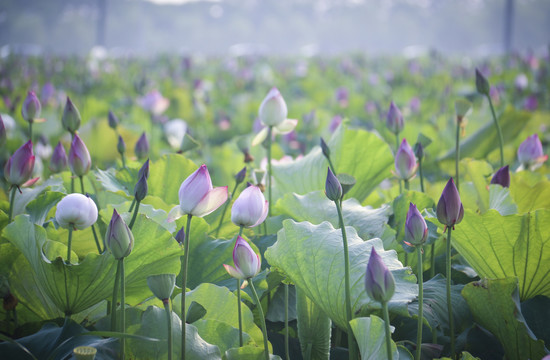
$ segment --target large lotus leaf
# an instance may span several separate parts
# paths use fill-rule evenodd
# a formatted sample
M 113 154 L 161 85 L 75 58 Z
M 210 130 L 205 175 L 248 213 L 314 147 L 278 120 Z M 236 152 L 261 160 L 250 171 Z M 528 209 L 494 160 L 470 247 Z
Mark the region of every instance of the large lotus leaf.
M 462 185 L 469 185 L 471 201 L 466 201 L 470 199 L 463 199 L 463 204 L 465 209 L 469 208 L 475 210 L 479 209 L 483 213 L 487 212 L 489 200 L 489 193 L 487 190 L 487 178 L 493 171 L 491 165 L 484 161 L 469 159 L 465 159 L 460 162 L 461 175 L 465 181 L 461 181 L 459 189 L 462 190 Z
M 305 359 L 311 359 L 320 360 L 324 359 L 328 360 L 330 355 L 331 320 L 322 310 L 301 291 L 297 288 L 296 292 L 297 304 L 296 303 L 298 322 L 298 336 L 300 343 L 302 354 Z
M 479 159 L 485 157 L 494 150 L 498 149 L 499 145 L 499 141 L 498 134 L 493 121 L 488 119 L 486 124 L 464 141 L 461 142 L 460 149 L 460 154 L 462 158 L 470 157 Z M 515 139 L 518 133 L 524 128 L 531 118 L 531 113 L 524 111 L 519 111 L 509 108 L 498 118 L 503 137 L 504 145 Z M 438 160 L 449 160 L 455 158 L 455 147 L 454 142 L 451 149 Z M 514 160 L 505 158 L 505 163 L 510 163 Z
M 13 213 L 13 217 L 14 217 L 20 214 L 23 214 L 26 207 L 29 203 L 37 198 L 43 191 L 48 189 L 53 191 L 57 191 L 64 192 L 63 183 L 61 179 L 50 178 L 43 183 L 42 184 L 36 185 L 31 188 L 21 188 L 22 193 L 17 192 L 14 202 Z
M 374 315 L 369 316 L 371 317 L 364 317 L 356 318 L 350 321 L 350 325 L 358 344 L 361 356 L 361 360 L 368 360 L 387 359 L 385 327 L 385 321 Z M 391 340 L 392 358 L 399 359 L 400 357 L 395 343 Z
M 254 347 L 250 346 L 245 346 L 237 348 L 232 348 L 226 351 L 224 355 L 226 360 L 265 360 L 265 354 L 263 348 Z M 269 354 L 269 360 L 280 360 L 281 358 L 277 355 Z
M 215 320 L 199 320 L 192 323 L 197 329 L 201 337 L 207 342 L 212 344 L 216 344 L 222 353 L 231 348 L 239 347 L 239 330 L 236 328 L 224 322 Z M 249 345 L 253 345 L 254 343 L 249 334 L 243 332 L 243 342 L 244 346 Z
M 356 198 L 360 203 L 377 187 L 380 182 L 390 175 L 394 159 L 389 147 L 384 141 L 375 134 L 362 130 L 353 130 L 340 126 L 328 143 L 331 150 L 331 158 L 338 173 L 346 173 L 355 177 L 357 183 L 345 197 L 350 198 Z M 287 163 L 273 164 L 274 196 L 273 201 L 288 193 L 296 193 L 302 195 L 325 188 L 328 164 L 321 151 L 320 147 L 316 147 L 303 158 Z
M 540 209 L 550 209 L 550 180 L 543 176 L 527 171 L 523 171 L 521 172 L 511 174 L 511 178 L 510 191 L 513 199 L 518 206 L 518 212 L 521 214 Z
M 474 320 L 497 337 L 504 348 L 507 359 L 513 360 L 528 359 L 540 359 L 546 355 L 547 351 L 542 340 L 537 340 L 527 325 L 521 311 L 518 293 L 518 280 L 514 277 L 500 279 L 488 279 L 466 285 L 462 292 L 473 314 Z
M 275 207 L 277 212 L 287 215 L 296 221 L 308 221 L 314 224 L 319 224 L 324 221 L 329 221 L 333 226 L 337 227 L 339 222 L 337 211 L 335 204 L 325 196 L 324 192 L 319 190 L 304 195 L 300 195 L 293 193 L 286 194 L 283 198 L 278 201 Z M 352 198 L 344 201 L 342 207 L 344 222 L 347 226 L 353 226 L 361 238 L 367 240 L 373 238 L 382 238 L 386 229 L 386 225 L 391 214 L 391 208 L 386 205 L 376 209 L 361 205 L 357 200 Z
M 167 338 L 167 322 L 165 309 L 151 306 L 143 313 L 140 325 L 129 328 L 128 332 L 138 335 L 166 340 Z M 198 360 L 207 359 L 221 359 L 221 354 L 218 347 L 207 342 L 200 336 L 195 326 L 186 323 L 186 349 L 185 354 L 187 359 L 194 359 Z M 167 342 L 165 341 L 156 343 L 132 339 L 127 342 L 127 348 L 133 359 L 167 359 Z M 182 326 L 180 318 L 173 312 L 171 312 L 173 347 L 173 358 L 177 359 L 181 358 L 181 342 Z
M 238 329 L 237 297 L 226 288 L 207 283 L 203 283 L 192 291 L 188 291 L 186 295 L 186 305 L 190 304 L 194 301 L 203 306 L 207 311 L 206 315 L 201 320 L 214 320 L 223 322 L 233 327 Z M 252 311 L 243 303 L 241 307 L 242 315 L 242 325 L 243 331 L 249 335 L 256 344 L 263 344 L 263 336 L 261 330 L 255 325 Z M 180 314 L 181 304 L 181 294 L 177 294 L 173 301 L 173 308 L 176 313 Z
M 519 281 L 519 294 L 521 299 L 525 300 L 538 295 L 550 296 L 550 283 L 547 276 L 550 271 L 550 230 L 548 226 L 550 219 L 550 210 L 541 210 L 523 215 L 515 215 L 503 216 L 494 210 L 490 210 L 485 214 L 481 215 L 466 209 L 463 221 L 456 226 L 452 234 L 453 245 L 481 277 L 494 278 L 517 277 Z
M 55 247 L 46 247 L 47 241 L 46 232 L 42 227 L 31 224 L 29 216 L 19 216 L 4 231 L 4 235 L 21 251 L 31 266 L 36 278 L 36 284 L 62 312 L 72 314 L 80 312 L 96 304 L 106 298 L 110 297 L 114 283 L 114 277 L 116 269 L 116 260 L 107 252 L 101 255 L 90 253 L 77 265 L 66 265 L 62 258 L 65 254 L 66 247 L 57 242 Z M 148 274 L 171 273 L 176 273 L 179 268 L 181 251 L 169 233 L 160 226 L 147 218 L 140 216 L 133 229 L 135 241 L 133 250 L 130 256 L 125 260 L 127 299 L 130 304 L 136 303 L 147 297 L 148 289 L 146 278 Z M 46 249 L 57 249 L 57 254 L 52 253 L 45 254 Z M 58 250 L 64 247 L 64 251 Z
M 333 228 L 331 224 L 326 221 L 317 226 L 307 222 L 297 223 L 291 220 L 284 220 L 283 228 L 278 234 L 277 242 L 265 252 L 265 256 L 271 265 L 284 271 L 294 284 L 309 298 L 313 301 L 341 328 L 346 328 L 345 300 L 344 277 L 344 260 L 341 230 Z M 371 249 L 374 246 L 393 275 L 396 283 L 396 291 L 389 304 L 391 310 L 408 316 L 406 305 L 417 296 L 418 289 L 414 275 L 397 260 L 397 256 L 395 250 L 385 251 L 380 239 L 374 239 L 367 241 L 362 241 L 353 227 L 346 227 L 349 253 L 352 313 L 365 312 L 380 308 L 380 304 L 368 297 L 364 288 L 364 278 Z
M 26 207 L 26 211 L 30 216 L 31 220 L 34 224 L 42 226 L 46 220 L 46 218 L 51 209 L 58 203 L 61 198 L 66 195 L 60 192 L 50 191 L 46 191 L 30 202 L 28 204 Z

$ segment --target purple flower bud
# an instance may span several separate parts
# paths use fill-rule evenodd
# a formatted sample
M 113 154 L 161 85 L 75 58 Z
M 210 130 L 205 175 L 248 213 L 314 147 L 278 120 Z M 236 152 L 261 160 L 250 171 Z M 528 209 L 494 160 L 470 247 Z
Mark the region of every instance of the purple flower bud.
M 183 246 L 184 245 L 185 237 L 185 231 L 183 225 L 182 227 L 177 233 L 175 237 L 176 240 L 179 244 Z
M 405 138 L 404 138 L 401 143 L 396 155 L 395 160 L 395 165 L 396 173 L 397 177 L 403 180 L 408 180 L 412 178 L 415 174 L 417 166 L 416 158 L 414 153 L 412 149 Z
M 144 163 L 140 169 L 138 173 L 138 179 L 142 177 L 143 176 L 145 176 L 146 179 L 148 179 L 149 173 L 149 159 L 147 159 Z
M 254 227 L 262 223 L 266 219 L 268 211 L 268 203 L 259 187 L 255 186 L 250 186 L 243 190 L 232 206 L 231 215 L 231 219 L 234 224 L 238 226 L 250 227 Z
M 415 155 L 419 160 L 419 161 L 423 158 L 424 154 L 424 150 L 423 146 L 421 142 L 417 142 L 414 147 L 414 151 Z
M 536 95 L 528 95 L 530 96 L 526 97 L 523 103 L 523 106 L 525 110 L 530 111 L 535 111 L 538 107 L 538 101 Z
M 139 105 L 144 109 L 154 115 L 157 116 L 161 114 L 169 107 L 170 101 L 162 96 L 162 94 L 157 90 L 153 90 L 144 96 L 138 99 Z
M 136 143 L 134 150 L 135 154 L 138 158 L 138 159 L 142 159 L 148 156 L 149 150 L 149 143 L 145 132 L 144 131 Z
M 415 205 L 411 202 L 407 214 L 405 224 L 405 242 L 413 246 L 423 245 L 427 240 L 428 232 L 427 224 Z
M 4 168 L 4 175 L 9 184 L 19 186 L 30 180 L 34 168 L 35 158 L 33 151 L 33 146 L 31 141 L 29 141 L 21 146 L 7 161 Z
M 39 117 L 41 112 L 41 105 L 39 100 L 34 91 L 29 91 L 23 103 L 21 112 L 24 119 L 28 122 L 32 123 L 35 119 Z
M 140 202 L 147 196 L 148 190 L 147 178 L 144 173 L 142 175 L 137 182 L 135 186 L 134 191 L 135 199 Z
M 179 190 L 180 210 L 182 214 L 187 214 L 200 217 L 207 215 L 214 211 L 223 204 L 227 200 L 228 196 L 227 186 L 221 187 L 213 188 L 210 176 L 207 167 L 203 164 L 183 182 Z
M 119 135 L 118 137 L 117 150 L 119 153 L 120 154 L 124 154 L 126 150 L 126 145 L 123 138 Z
M 55 88 L 52 83 L 48 82 L 43 85 L 41 92 L 41 102 L 47 104 L 55 95 Z
M 261 103 L 259 111 L 259 116 L 260 120 L 264 125 L 269 126 L 276 126 L 282 123 L 287 117 L 288 112 L 287 107 L 285 101 L 280 93 L 277 88 L 273 87 Z
M 54 173 L 58 173 L 66 169 L 68 162 L 66 152 L 61 142 L 59 142 L 54 149 L 49 166 L 49 169 Z
M 245 165 L 242 170 L 238 172 L 235 176 L 236 183 L 239 184 L 243 182 L 246 177 L 247 169 Z
M 86 146 L 84 142 L 79 138 L 78 134 L 74 134 L 74 135 L 69 152 L 69 156 L 68 160 L 72 173 L 79 177 L 84 175 L 88 172 L 91 167 L 91 160 L 90 155 Z
M 387 303 L 392 297 L 395 291 L 395 282 L 392 274 L 388 269 L 382 259 L 377 253 L 374 247 L 372 247 L 371 252 L 367 266 L 365 280 L 365 286 L 367 294 L 369 297 L 381 303 Z
M 489 95 L 490 87 L 488 80 L 484 77 L 477 67 L 475 71 L 476 75 L 476 86 L 478 93 L 487 96 Z
M 4 147 L 7 138 L 6 131 L 2 117 L 0 116 L 0 147 Z
M 386 123 L 389 130 L 396 134 L 400 133 L 403 129 L 404 125 L 403 117 L 399 109 L 392 100 L 387 116 Z
M 134 237 L 132 232 L 115 209 L 114 208 L 113 214 L 106 232 L 105 239 L 106 246 L 109 248 L 115 259 L 119 260 L 128 256 L 132 251 L 134 243 Z
M 526 168 L 540 166 L 543 162 L 547 160 L 548 155 L 544 155 L 542 145 L 540 140 L 537 134 L 533 134 L 521 143 L 518 149 L 517 153 L 519 162 Z
M 330 149 L 322 137 L 320 139 L 320 146 L 323 154 L 327 159 L 330 158 Z
M 336 91 L 335 96 L 337 101 L 341 108 L 342 107 L 347 107 L 347 106 L 349 102 L 349 95 L 348 90 L 344 87 L 338 87 Z
M 510 184 L 510 181 L 509 166 L 507 165 L 498 170 L 494 175 L 491 180 L 490 184 L 497 184 L 503 186 L 501 187 L 509 188 Z
M 114 113 L 110 110 L 109 109 L 108 116 L 108 121 L 109 127 L 111 127 L 115 131 L 120 121 L 119 120 Z
M 342 187 L 337 177 L 333 173 L 330 168 L 328 168 L 325 186 L 325 193 L 328 199 L 334 201 L 338 201 L 342 198 L 343 191 Z
M 464 215 L 464 210 L 461 201 L 459 193 L 454 183 L 453 178 L 450 178 L 444 189 L 437 205 L 436 211 L 439 222 L 449 227 L 454 227 L 454 225 L 460 223 Z
M 233 258 L 235 267 L 224 264 L 223 265 L 227 272 L 233 277 L 239 279 L 250 279 L 259 273 L 261 269 L 261 260 L 258 254 L 255 253 L 246 240 L 245 240 L 240 236 L 238 236 L 233 251 Z
M 65 196 L 57 205 L 55 217 L 58 224 L 62 227 L 67 229 L 70 228 L 82 230 L 90 226 L 96 222 L 98 215 L 97 207 L 92 199 L 84 195 L 77 193 L 73 193 Z
M 67 98 L 62 118 L 62 122 L 63 128 L 73 134 L 79 129 L 81 122 L 81 118 L 80 114 L 78 110 L 69 97 Z

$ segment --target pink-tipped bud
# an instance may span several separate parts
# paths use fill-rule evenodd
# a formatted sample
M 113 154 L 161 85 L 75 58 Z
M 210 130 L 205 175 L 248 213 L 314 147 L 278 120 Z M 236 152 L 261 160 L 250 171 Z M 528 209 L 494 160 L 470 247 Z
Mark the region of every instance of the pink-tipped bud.
M 365 280 L 365 288 L 368 296 L 376 301 L 383 303 L 387 303 L 392 297 L 395 291 L 395 281 L 392 274 L 374 248 L 372 247 L 371 252 L 367 266 Z
M 33 146 L 31 141 L 29 141 L 21 146 L 7 161 L 4 168 L 4 175 L 9 184 L 19 186 L 30 180 L 34 168 L 35 158 L 33 151 Z
M 259 114 L 260 121 L 267 126 L 276 126 L 282 123 L 287 117 L 288 112 L 286 103 L 279 91 L 274 86 L 269 92 L 260 105 Z
M 405 224 L 405 242 L 411 245 L 416 246 L 424 244 L 426 242 L 428 234 L 428 230 L 427 225 L 424 219 L 418 210 L 415 204 L 410 203 L 409 209 L 407 213 Z
M 519 162 L 526 168 L 537 167 L 545 161 L 546 161 L 549 155 L 544 155 L 543 151 L 542 144 L 537 134 L 533 134 L 520 144 L 517 153 Z
M 135 145 L 134 152 L 138 159 L 142 159 L 147 157 L 149 152 L 149 143 L 145 132 L 144 131 L 138 140 Z
M 231 276 L 238 279 L 249 279 L 257 275 L 261 269 L 261 260 L 258 254 L 256 254 L 246 240 L 239 236 L 238 235 L 233 252 L 234 267 L 224 264 L 224 267 Z
M 268 211 L 268 203 L 259 187 L 255 186 L 250 186 L 243 190 L 232 206 L 231 215 L 231 219 L 234 224 L 238 226 L 250 227 L 254 227 L 261 224 L 266 219 Z
M 403 129 L 404 125 L 404 121 L 401 112 L 392 100 L 386 119 L 386 123 L 389 130 L 396 134 L 400 133 Z
M 436 213 L 438 218 L 439 222 L 447 226 L 447 227 L 451 227 L 456 224 L 460 223 L 464 215 L 464 211 L 463 207 L 458 190 L 454 183 L 453 178 L 450 178 L 444 189 L 437 205 Z
M 58 173 L 66 169 L 68 163 L 68 159 L 64 148 L 61 142 L 59 142 L 54 149 L 52 155 L 51 160 L 49 165 L 49 169 L 54 173 Z
M 134 237 L 132 232 L 126 224 L 122 217 L 118 213 L 115 208 L 105 236 L 105 242 L 115 259 L 119 260 L 128 256 L 132 251 L 134 243 Z
M 404 180 L 408 180 L 412 178 L 415 174 L 417 167 L 416 157 L 414 152 L 408 143 L 406 139 L 403 139 L 397 152 L 395 159 L 395 164 L 396 174 L 398 178 Z
M 32 123 L 35 119 L 39 117 L 41 112 L 41 105 L 39 100 L 34 91 L 29 91 L 23 103 L 21 112 L 24 119 L 28 122 Z
M 491 180 L 490 184 L 497 184 L 503 186 L 501 187 L 509 188 L 510 184 L 510 179 L 509 166 L 507 165 L 498 170 L 494 175 Z
M 223 204 L 227 200 L 228 196 L 227 186 L 223 187 L 213 188 L 210 176 L 207 167 L 203 164 L 181 184 L 179 191 L 180 209 L 182 214 L 188 214 L 200 217 L 207 215 L 214 211 Z
M 71 146 L 69 153 L 69 165 L 73 174 L 77 176 L 83 176 L 90 170 L 91 166 L 91 158 L 87 148 L 85 144 L 77 134 L 75 134 L 72 141 Z

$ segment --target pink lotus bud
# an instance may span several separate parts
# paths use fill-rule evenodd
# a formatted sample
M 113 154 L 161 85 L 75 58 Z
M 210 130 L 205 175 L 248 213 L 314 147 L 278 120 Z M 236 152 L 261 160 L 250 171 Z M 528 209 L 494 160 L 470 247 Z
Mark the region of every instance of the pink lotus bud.
M 464 210 L 461 201 L 459 193 L 454 183 L 453 178 L 450 178 L 444 189 L 437 205 L 436 213 L 438 218 L 439 222 L 447 226 L 447 227 L 451 227 L 456 224 L 460 223 L 464 215 Z
M 392 274 L 374 248 L 372 247 L 371 252 L 367 266 L 365 280 L 365 288 L 368 296 L 376 301 L 383 303 L 387 303 L 392 297 L 395 291 L 395 281 Z
M 32 123 L 35 119 L 39 117 L 41 112 L 41 105 L 39 100 L 34 91 L 29 91 L 23 103 L 21 112 L 24 119 L 25 120 Z
M 227 272 L 233 277 L 239 279 L 250 279 L 259 273 L 261 269 L 261 260 L 258 254 L 255 253 L 246 240 L 245 240 L 240 236 L 238 236 L 233 251 L 233 258 L 235 267 L 224 264 L 223 265 Z
M 274 87 L 270 91 L 260 105 L 259 114 L 260 121 L 267 126 L 276 126 L 282 123 L 287 117 L 288 112 L 286 104 L 283 98 L 278 89 Z
M 401 143 L 396 155 L 395 160 L 395 165 L 396 173 L 397 177 L 403 180 L 408 180 L 412 178 L 415 174 L 417 168 L 417 164 L 416 159 L 414 152 L 404 137 Z
M 214 211 L 223 204 L 227 200 L 228 196 L 227 186 L 221 187 L 213 188 L 210 176 L 207 167 L 203 164 L 183 182 L 179 190 L 180 210 L 182 214 L 188 214 L 200 217 L 207 215 Z
M 138 140 L 135 145 L 134 152 L 138 159 L 142 159 L 148 156 L 149 150 L 149 143 L 145 132 L 144 131 Z
M 498 170 L 494 175 L 491 180 L 490 184 L 497 184 L 503 186 L 501 187 L 509 188 L 510 184 L 510 181 L 509 166 L 507 165 Z
M 67 167 L 68 163 L 66 152 L 61 142 L 58 142 L 57 146 L 54 149 L 51 159 L 50 163 L 49 168 L 53 173 L 58 173 L 62 171 Z
M 153 90 L 144 96 L 138 99 L 139 105 L 145 110 L 156 116 L 161 114 L 168 108 L 170 101 L 162 96 L 162 94 L 157 90 Z
M 403 116 L 402 115 L 399 109 L 392 100 L 387 116 L 386 120 L 387 128 L 395 134 L 397 134 L 401 132 L 404 126 Z
M 91 166 L 91 160 L 90 155 L 86 146 L 84 142 L 80 138 L 77 133 L 75 134 L 72 141 L 69 153 L 69 159 L 68 159 L 71 170 L 76 176 L 84 176 L 89 170 Z
M 231 219 L 234 224 L 238 226 L 250 227 L 254 227 L 262 223 L 266 219 L 268 211 L 268 201 L 266 201 L 262 191 L 256 186 L 250 186 L 243 190 L 232 206 L 231 215 Z
M 409 209 L 407 213 L 405 224 L 405 241 L 408 245 L 412 246 L 416 246 L 421 245 L 426 242 L 428 234 L 428 230 L 427 225 L 424 219 L 418 210 L 415 204 L 410 203 Z
M 106 232 L 105 239 L 106 245 L 117 260 L 127 257 L 132 251 L 134 244 L 134 237 L 132 232 L 126 224 L 122 217 L 118 213 L 114 208 L 112 217 Z
M 334 201 L 340 201 L 343 195 L 343 191 L 341 183 L 331 170 L 329 166 L 327 169 L 327 175 L 325 183 L 325 194 L 329 200 Z
M 70 228 L 82 230 L 92 225 L 96 222 L 98 215 L 97 207 L 92 199 L 84 195 L 77 193 L 73 193 L 65 196 L 57 205 L 55 217 L 58 224 L 64 228 Z
M 537 167 L 541 164 L 548 159 L 548 155 L 544 155 L 542 145 L 540 140 L 537 134 L 533 134 L 520 144 L 517 153 L 519 162 L 526 168 Z
M 4 168 L 4 175 L 6 179 L 10 184 L 18 186 L 23 184 L 31 178 L 34 167 L 35 157 L 33 153 L 33 146 L 31 141 L 29 141 L 21 146 L 7 161 Z

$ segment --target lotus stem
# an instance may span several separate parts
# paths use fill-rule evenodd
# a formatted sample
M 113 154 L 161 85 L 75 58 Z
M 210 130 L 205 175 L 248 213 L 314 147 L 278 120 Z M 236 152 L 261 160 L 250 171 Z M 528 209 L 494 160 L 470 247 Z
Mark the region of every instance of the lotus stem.
M 449 323 L 450 332 L 451 352 L 451 358 L 454 358 L 455 350 L 454 324 L 454 320 L 452 311 L 451 290 L 451 248 L 452 250 L 451 241 L 451 233 L 452 227 L 447 227 L 448 235 L 447 233 L 446 254 L 446 273 L 447 279 L 446 283 L 447 303 Z
M 181 271 L 182 275 L 182 287 L 181 308 L 182 330 L 182 342 L 181 346 L 182 350 L 181 359 L 183 360 L 185 359 L 186 341 L 186 305 L 185 298 L 186 294 L 187 276 L 187 272 L 189 252 L 189 242 L 190 228 L 192 216 L 191 214 L 187 214 L 187 222 L 185 234 L 184 247 L 184 253 Z
M 416 352 L 416 359 L 419 360 L 421 359 L 422 330 L 423 324 L 423 270 L 422 249 L 422 245 L 416 247 L 418 261 L 417 272 L 419 290 L 418 301 L 419 306 L 418 317 L 417 335 Z
M 120 267 L 120 280 L 121 302 L 121 331 L 123 335 L 125 332 L 125 273 L 124 258 L 119 259 Z M 121 359 L 124 360 L 125 358 L 125 337 L 122 337 L 121 342 Z
M 409 190 L 410 184 L 409 186 L 409 182 L 408 180 L 404 180 L 404 184 L 405 190 Z
M 455 176 L 456 186 L 458 190 L 459 188 L 459 172 L 460 152 L 460 126 L 462 121 L 462 117 L 458 116 L 460 117 L 457 117 L 456 126 L 456 138 L 455 159 L 455 166 L 456 178 Z
M 103 253 L 102 252 L 102 251 L 95 228 L 94 224 L 92 224 L 91 227 L 95 242 L 99 254 Z M 80 176 L 79 177 L 81 188 L 81 193 L 86 196 L 87 196 L 84 186 L 83 178 L 84 177 Z
M 272 134 L 273 126 L 269 126 L 268 128 L 267 143 L 267 155 L 268 161 L 267 165 L 268 169 L 267 174 L 268 196 L 268 217 L 272 215 L 272 210 L 271 212 L 272 206 L 272 169 L 271 158 L 272 156 L 271 152 L 272 140 Z
M 167 318 L 168 330 L 168 360 L 172 360 L 172 355 L 173 349 L 172 351 L 173 346 L 172 335 L 172 326 L 170 304 L 170 299 L 166 299 L 164 300 L 163 301 L 165 310 Z
M 68 242 L 67 259 L 67 263 L 70 264 L 71 257 L 71 253 L 72 235 L 73 230 L 72 226 L 69 226 L 68 233 Z
M 123 169 L 126 169 L 126 163 L 124 153 L 121 154 L 122 165 Z
M 504 167 L 503 152 L 503 146 L 504 140 L 503 142 L 503 137 L 499 123 L 497 119 L 492 101 L 492 100 L 489 94 L 487 92 L 487 98 L 488 98 L 492 114 L 495 126 L 497 128 L 497 132 L 499 137 L 500 160 L 500 167 Z
M 14 201 L 16 194 L 17 190 L 17 186 L 13 185 L 12 186 L 11 193 L 9 210 L 8 217 L 8 223 L 12 222 L 13 214 Z
M 254 299 L 258 307 L 259 314 L 263 336 L 264 348 L 265 360 L 269 360 L 269 351 L 267 337 L 267 332 L 265 320 L 263 310 L 258 296 L 253 283 L 252 278 L 249 278 L 248 281 L 251 287 L 254 297 Z
M 116 321 L 117 297 L 119 288 L 120 274 L 120 262 L 117 262 L 117 268 L 115 277 L 115 281 L 113 291 L 111 307 L 111 331 L 115 331 L 117 330 Z
M 130 230 L 132 229 L 137 217 L 140 204 L 140 201 L 138 200 L 137 199 L 136 203 L 132 218 L 129 225 Z
M 221 227 L 226 213 L 228 207 L 235 194 L 236 191 L 239 184 L 237 181 L 232 191 L 230 196 L 226 202 L 223 209 L 217 229 L 215 234 L 216 238 L 218 238 Z
M 289 290 L 289 286 L 286 282 L 284 285 L 284 289 L 285 311 L 285 333 L 284 337 L 285 347 L 285 352 L 286 360 L 290 360 L 289 341 Z
M 387 301 L 382 303 L 383 311 L 383 315 L 385 324 L 386 346 L 387 355 L 387 359 L 392 360 L 392 353 L 391 340 L 390 325 L 389 316 L 388 305 Z
M 422 158 L 421 156 L 418 160 L 419 171 L 420 183 L 421 188 L 421 192 L 423 192 L 425 191 L 424 188 L 423 173 L 422 168 Z
M 435 275 L 435 243 L 433 243 L 431 244 L 430 265 L 431 263 L 430 270 L 430 278 L 433 278 Z
M 136 201 L 135 197 L 134 197 L 131 204 L 129 209 L 128 212 L 132 212 L 135 205 Z
M 244 343 L 243 340 L 242 322 L 241 297 L 240 286 L 241 288 L 241 280 L 237 278 L 237 284 L 238 312 L 239 333 L 239 346 L 242 347 Z M 243 231 L 244 226 L 240 226 L 239 233 L 238 237 L 239 236 L 241 236 Z

